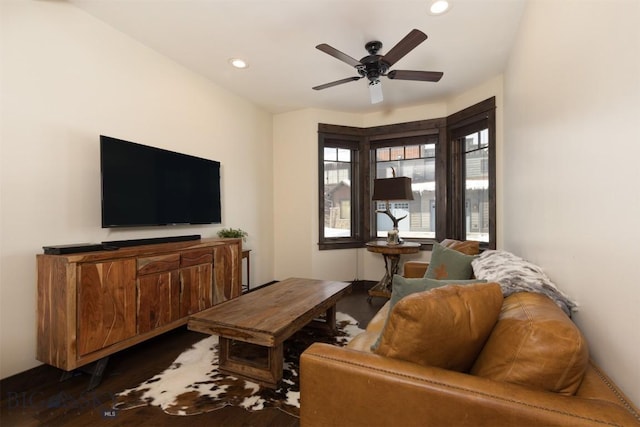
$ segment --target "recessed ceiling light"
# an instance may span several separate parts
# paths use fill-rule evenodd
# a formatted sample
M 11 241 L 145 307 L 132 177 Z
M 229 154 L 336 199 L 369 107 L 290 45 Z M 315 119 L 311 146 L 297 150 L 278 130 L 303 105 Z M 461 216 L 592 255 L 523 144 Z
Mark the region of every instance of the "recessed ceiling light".
M 439 15 L 444 13 L 450 9 L 450 5 L 448 1 L 446 0 L 434 0 L 436 1 L 432 1 L 430 8 L 430 13 L 434 15 Z
M 248 67 L 248 66 L 247 62 L 241 59 L 237 58 L 231 58 L 230 60 L 229 58 L 229 63 L 234 67 L 239 69 L 243 69 Z

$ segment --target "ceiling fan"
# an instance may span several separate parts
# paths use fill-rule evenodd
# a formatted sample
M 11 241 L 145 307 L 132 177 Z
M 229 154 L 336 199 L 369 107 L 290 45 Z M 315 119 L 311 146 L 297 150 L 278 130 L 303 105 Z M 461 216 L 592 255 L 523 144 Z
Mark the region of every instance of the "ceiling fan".
M 391 79 L 437 82 L 443 77 L 443 72 L 399 70 L 388 71 L 390 67 L 425 40 L 427 39 L 427 35 L 417 29 L 413 29 L 385 55 L 379 55 L 378 51 L 382 48 L 382 44 L 379 40 L 366 43 L 365 48 L 370 54 L 358 60 L 326 44 L 318 44 L 316 48 L 354 67 L 359 75 L 342 79 L 313 87 L 314 90 L 320 90 L 368 77 L 369 81 L 371 104 L 380 103 L 383 99 L 380 77 L 385 76 Z

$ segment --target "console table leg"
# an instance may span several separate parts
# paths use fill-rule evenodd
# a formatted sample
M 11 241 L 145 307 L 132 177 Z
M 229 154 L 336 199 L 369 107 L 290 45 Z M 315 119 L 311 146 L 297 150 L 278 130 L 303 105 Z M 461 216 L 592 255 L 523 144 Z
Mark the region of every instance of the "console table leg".
M 366 243 L 367 251 L 382 254 L 385 264 L 385 275 L 376 285 L 369 290 L 368 302 L 370 303 L 373 296 L 377 296 L 381 297 L 390 298 L 392 289 L 392 284 L 393 276 L 398 273 L 400 257 L 403 254 L 417 253 L 420 249 L 421 244 L 410 242 L 405 242 L 401 244 L 391 245 L 385 242 L 379 241 Z
M 400 255 L 392 254 L 383 254 L 383 257 L 385 265 L 385 273 L 382 279 L 373 287 L 368 291 L 369 295 L 367 301 L 370 303 L 373 296 L 377 296 L 381 297 L 390 298 L 392 287 L 393 276 L 398 273 L 399 267 Z
M 109 359 L 109 355 L 97 361 L 96 365 L 93 372 L 92 372 L 87 391 L 93 390 L 95 388 L 101 383 L 103 375 Z
M 79 372 L 89 374 L 91 375 L 87 389 L 88 392 L 96 388 L 101 382 L 103 377 L 104 371 L 108 363 L 109 355 L 89 365 L 81 367 L 75 370 L 71 371 L 64 371 L 60 378 L 60 382 L 66 381 L 72 377 Z

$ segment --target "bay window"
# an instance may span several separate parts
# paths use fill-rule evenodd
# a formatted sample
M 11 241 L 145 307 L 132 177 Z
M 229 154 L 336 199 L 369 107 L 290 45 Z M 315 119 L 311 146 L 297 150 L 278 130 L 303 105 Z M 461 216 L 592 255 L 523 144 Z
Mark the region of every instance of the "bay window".
M 407 217 L 399 222 L 400 238 L 421 243 L 425 249 L 434 242 L 448 238 L 479 241 L 482 247 L 495 249 L 495 99 L 491 98 L 445 118 L 434 119 L 369 128 L 358 128 L 325 124 L 319 124 L 319 200 L 320 210 L 319 245 L 321 249 L 331 249 L 363 246 L 367 241 L 385 238 L 392 225 L 389 216 L 375 212 L 385 209 L 385 201 L 371 201 L 373 179 L 395 176 L 411 177 L 413 200 L 390 201 L 390 209 L 395 217 Z

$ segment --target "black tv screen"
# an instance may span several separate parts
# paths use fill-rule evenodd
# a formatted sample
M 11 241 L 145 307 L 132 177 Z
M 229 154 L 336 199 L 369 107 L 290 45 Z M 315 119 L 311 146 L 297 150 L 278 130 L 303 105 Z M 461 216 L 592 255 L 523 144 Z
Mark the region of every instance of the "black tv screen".
M 102 199 L 102 228 L 186 224 L 208 224 L 221 222 L 220 178 L 220 163 L 215 161 L 143 145 L 101 135 L 100 145 Z

